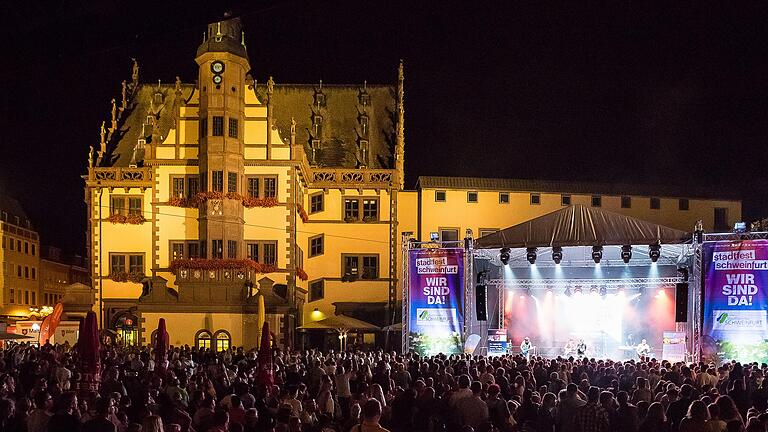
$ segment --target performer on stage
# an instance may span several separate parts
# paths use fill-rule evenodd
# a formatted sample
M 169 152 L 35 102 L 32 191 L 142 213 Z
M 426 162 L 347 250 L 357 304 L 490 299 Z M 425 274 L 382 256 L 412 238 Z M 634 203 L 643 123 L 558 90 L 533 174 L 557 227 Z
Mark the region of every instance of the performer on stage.
M 587 346 L 584 340 L 585 339 L 580 339 L 578 344 L 576 348 L 577 357 L 582 358 L 586 356 Z
M 641 361 L 644 361 L 649 354 L 651 350 L 651 349 L 646 340 L 647 339 L 642 339 L 641 343 L 637 345 L 636 350 L 637 353 Z
M 575 353 L 576 349 L 576 347 L 573 339 L 569 339 L 565 346 L 564 347 L 564 356 L 569 357 Z
M 521 354 L 527 359 L 525 360 L 530 360 L 530 351 L 532 347 L 532 345 L 528 337 L 525 337 L 522 342 L 520 346 Z

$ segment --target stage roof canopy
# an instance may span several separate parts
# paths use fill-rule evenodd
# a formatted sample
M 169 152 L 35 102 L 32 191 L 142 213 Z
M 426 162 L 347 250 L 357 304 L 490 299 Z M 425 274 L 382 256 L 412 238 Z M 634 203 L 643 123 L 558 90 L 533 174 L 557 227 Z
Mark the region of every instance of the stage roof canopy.
M 573 205 L 477 239 L 475 245 L 479 248 L 497 248 L 506 247 L 513 248 L 532 247 L 613 245 L 678 244 L 689 242 L 692 238 L 689 233 L 627 216 L 583 205 Z

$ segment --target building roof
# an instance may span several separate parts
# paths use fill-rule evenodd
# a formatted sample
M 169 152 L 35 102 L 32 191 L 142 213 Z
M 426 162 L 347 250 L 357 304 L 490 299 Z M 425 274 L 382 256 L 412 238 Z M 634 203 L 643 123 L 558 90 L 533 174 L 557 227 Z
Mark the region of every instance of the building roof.
M 660 185 L 562 181 L 467 177 L 422 176 L 418 178 L 417 189 L 447 189 L 490 190 L 524 192 L 562 193 L 582 194 L 621 195 L 660 197 L 718 199 L 741 201 L 738 191 L 733 189 L 692 187 L 686 187 L 668 184 Z
M 33 227 L 32 226 L 28 216 L 21 205 L 18 200 L 7 195 L 0 194 L 0 220 L 2 220 L 4 211 L 7 215 L 7 220 L 3 221 L 16 225 L 16 217 L 19 217 L 19 224 L 17 225 L 27 228 Z M 30 225 L 26 226 L 28 222 Z
M 291 118 L 296 121 L 296 143 L 304 146 L 310 162 L 317 166 L 352 168 L 364 165 L 370 168 L 392 168 L 395 139 L 395 111 L 396 101 L 394 85 L 366 85 L 286 84 L 275 85 L 272 99 L 275 121 L 281 136 L 286 140 L 290 139 Z M 313 162 L 311 143 L 314 136 L 313 117 L 316 113 L 322 116 L 322 130 L 318 137 L 320 144 Z M 363 160 L 363 154 L 360 143 L 361 139 L 367 139 L 369 148 L 367 160 Z M 318 107 L 315 103 L 315 95 L 321 92 L 324 96 L 326 105 Z M 363 134 L 361 118 L 365 114 L 368 118 L 367 137 Z M 363 105 L 362 101 L 366 99 L 363 95 L 367 95 L 370 101 Z
M 629 245 L 678 244 L 690 241 L 692 237 L 689 233 L 627 216 L 592 207 L 580 205 L 572 205 L 477 239 L 475 245 L 480 248 L 508 248 L 568 246 Z
M 336 315 L 317 321 L 309 322 L 297 328 L 307 330 L 323 329 L 326 330 L 361 330 L 378 331 L 380 328 L 370 323 L 343 315 Z

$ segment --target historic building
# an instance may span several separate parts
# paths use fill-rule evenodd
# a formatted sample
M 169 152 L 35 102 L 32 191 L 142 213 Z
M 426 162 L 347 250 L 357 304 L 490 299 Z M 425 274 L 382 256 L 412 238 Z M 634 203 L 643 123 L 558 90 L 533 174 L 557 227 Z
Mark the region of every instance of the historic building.
M 114 330 L 123 343 L 149 343 L 160 316 L 166 319 L 172 343 L 225 348 L 232 345 L 251 347 L 257 343 L 260 304 L 280 343 L 300 343 L 295 330 L 305 324 L 343 315 L 382 325 L 396 321 L 402 232 L 427 241 L 434 231 L 444 240 L 461 239 L 470 228 L 476 237 L 573 204 L 585 203 L 689 231 L 700 218 L 709 230 L 740 220 L 741 201 L 714 193 L 689 196 L 683 192 L 611 185 L 535 182 L 517 180 L 421 177 L 416 191 L 404 191 L 404 77 L 401 63 L 390 84 L 280 84 L 250 66 L 241 22 L 235 18 L 210 24 L 194 58 L 200 68 L 195 83 L 141 82 L 138 63 L 112 103 L 110 118 L 101 125 L 101 142 L 90 150 L 84 195 L 88 210 L 87 240 L 97 313 L 104 327 Z
M 210 24 L 194 59 L 200 67 L 196 83 L 141 84 L 136 63 L 130 80 L 122 84 L 121 96 L 113 102 L 111 118 L 102 128 L 101 143 L 90 153 L 85 195 L 89 211 L 88 238 L 96 302 L 104 326 L 115 330 L 123 341 L 146 342 L 161 316 L 166 318 L 173 343 L 254 346 L 257 339 L 257 311 L 262 300 L 267 320 L 281 343 L 292 340 L 308 303 L 320 298 L 332 301 L 394 303 L 396 270 L 389 265 L 399 247 L 396 243 L 397 191 L 402 189 L 403 143 L 402 70 L 391 85 L 276 84 L 271 77 L 258 82 L 259 70 L 251 70 L 240 20 L 236 18 Z M 324 306 L 318 313 L 334 313 Z M 377 312 L 384 320 L 384 308 Z
M 38 234 L 24 210 L 17 200 L 6 195 L 0 194 L 0 261 L 2 265 L 0 272 L 0 284 L 2 291 L 0 302 L 2 318 L 4 322 L 27 318 L 30 313 L 30 307 L 36 307 L 41 305 L 39 281 L 40 259 L 40 243 Z

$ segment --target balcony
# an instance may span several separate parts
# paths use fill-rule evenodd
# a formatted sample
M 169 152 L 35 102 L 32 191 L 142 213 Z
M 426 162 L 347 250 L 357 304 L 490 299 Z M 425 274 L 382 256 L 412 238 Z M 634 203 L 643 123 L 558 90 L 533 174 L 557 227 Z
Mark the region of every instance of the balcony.
M 135 187 L 148 188 L 152 186 L 152 172 L 150 167 L 135 168 L 119 167 L 92 167 L 88 169 L 88 174 L 85 178 L 87 186 L 97 186 L 113 188 L 116 187 Z
M 327 189 L 332 188 L 347 188 L 351 189 L 360 188 L 372 188 L 385 189 L 396 187 L 397 181 L 397 174 L 395 170 L 377 169 L 343 169 L 321 168 L 310 168 L 310 187 Z

